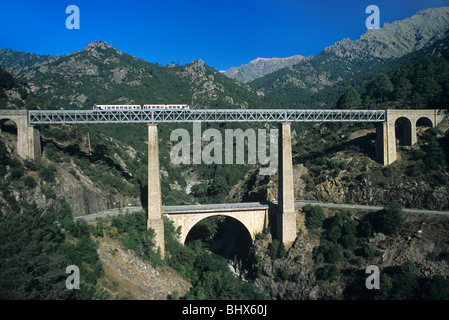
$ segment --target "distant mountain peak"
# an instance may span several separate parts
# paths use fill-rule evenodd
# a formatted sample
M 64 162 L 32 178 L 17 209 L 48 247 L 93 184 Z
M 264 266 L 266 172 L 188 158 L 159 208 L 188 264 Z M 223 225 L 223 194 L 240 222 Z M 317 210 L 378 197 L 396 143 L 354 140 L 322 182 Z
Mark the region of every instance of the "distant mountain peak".
M 246 83 L 283 68 L 297 63 L 306 58 L 300 55 L 295 55 L 290 57 L 284 58 L 265 58 L 259 57 L 253 60 L 246 64 L 242 65 L 238 67 L 233 67 L 228 70 L 223 72 L 227 76 L 241 82 Z
M 100 48 L 102 49 L 113 48 L 113 46 L 104 41 L 92 41 L 87 45 L 85 49 L 94 48 Z

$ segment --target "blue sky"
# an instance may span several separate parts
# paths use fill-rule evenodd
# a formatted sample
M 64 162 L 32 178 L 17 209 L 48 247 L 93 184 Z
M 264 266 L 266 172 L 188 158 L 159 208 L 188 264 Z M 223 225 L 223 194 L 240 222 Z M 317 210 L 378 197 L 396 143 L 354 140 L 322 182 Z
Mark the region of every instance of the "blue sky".
M 297 54 L 306 56 L 317 54 L 325 48 L 344 38 L 357 39 L 365 32 L 366 9 L 367 5 L 377 5 L 380 10 L 380 24 L 406 18 L 425 8 L 449 6 L 449 0 L 350 0 L 342 1 L 316 0 L 312 1 L 290 0 L 187 0 L 140 1 L 134 0 L 121 1 L 69 0 L 15 0 L 0 3 L 0 47 L 41 54 L 67 54 L 84 48 L 89 42 L 97 40 L 105 41 L 120 50 L 151 62 L 157 62 L 165 65 L 172 61 L 183 64 L 199 59 L 218 70 L 223 70 L 246 63 L 258 57 L 285 57 Z M 77 5 L 80 11 L 80 30 L 66 29 L 66 19 L 70 16 L 65 12 L 68 5 Z

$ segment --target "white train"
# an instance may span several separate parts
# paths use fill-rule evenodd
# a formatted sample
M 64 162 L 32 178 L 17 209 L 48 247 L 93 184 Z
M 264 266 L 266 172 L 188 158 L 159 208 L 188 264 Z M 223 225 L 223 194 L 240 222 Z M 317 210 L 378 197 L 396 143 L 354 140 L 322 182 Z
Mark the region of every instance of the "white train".
M 93 106 L 93 110 L 101 111 L 102 110 L 189 110 L 190 106 L 189 105 L 181 104 L 161 104 L 153 105 L 147 104 L 142 106 L 140 105 L 97 105 L 97 104 Z

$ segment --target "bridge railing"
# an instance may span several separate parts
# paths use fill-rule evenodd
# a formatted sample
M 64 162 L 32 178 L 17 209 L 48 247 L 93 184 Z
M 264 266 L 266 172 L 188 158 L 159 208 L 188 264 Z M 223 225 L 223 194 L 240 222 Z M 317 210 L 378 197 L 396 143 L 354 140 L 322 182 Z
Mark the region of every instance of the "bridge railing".
M 30 110 L 28 113 L 28 120 L 29 124 L 62 124 L 93 123 L 127 123 L 192 122 L 382 122 L 386 121 L 386 114 L 385 110 L 340 110 L 332 109 L 328 110 L 310 109 L 215 109 L 202 109 L 200 110 L 109 110 L 105 111 L 87 110 Z

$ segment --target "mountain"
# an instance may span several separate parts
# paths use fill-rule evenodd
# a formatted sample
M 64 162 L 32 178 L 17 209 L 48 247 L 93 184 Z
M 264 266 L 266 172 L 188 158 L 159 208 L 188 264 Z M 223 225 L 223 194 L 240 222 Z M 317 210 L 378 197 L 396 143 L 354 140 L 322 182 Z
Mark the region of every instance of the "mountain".
M 367 29 L 365 33 L 356 41 L 352 41 L 345 39 L 332 46 L 325 49 L 325 53 L 332 53 L 339 57 L 351 59 L 359 59 L 361 58 L 370 59 L 374 57 L 383 59 L 399 57 L 427 46 L 435 41 L 443 38 L 449 34 L 449 7 L 431 8 L 420 11 L 413 16 L 409 18 L 391 23 L 385 23 L 381 29 Z
M 262 96 L 248 86 L 227 77 L 218 71 L 208 66 L 200 59 L 185 65 L 172 65 L 164 66 L 142 60 L 118 50 L 106 42 L 96 41 L 88 44 L 84 49 L 23 69 L 18 73 L 17 82 L 24 83 L 29 91 L 29 95 L 44 103 L 36 103 L 30 107 L 25 100 L 20 107 L 48 109 L 54 108 L 63 109 L 91 109 L 95 103 L 106 104 L 187 103 L 195 109 L 202 108 L 268 108 L 271 104 Z M 237 182 L 243 179 L 249 170 L 257 170 L 248 166 L 234 165 L 220 167 L 200 165 L 180 170 L 172 164 L 170 157 L 170 137 L 172 130 L 182 125 L 188 130 L 193 130 L 190 124 L 160 124 L 159 138 L 166 143 L 160 143 L 160 165 L 165 178 L 162 184 L 163 201 L 167 204 L 193 203 L 193 196 L 186 200 L 187 190 L 194 185 L 200 185 L 191 191 L 199 198 L 202 192 L 212 188 L 215 194 L 208 194 L 207 202 L 223 202 Z M 91 143 L 102 135 L 116 139 L 122 143 L 130 146 L 140 154 L 147 152 L 147 125 L 134 124 L 131 131 L 129 124 L 91 125 Z M 137 189 L 146 187 L 146 175 L 131 183 Z M 225 177 L 229 185 L 218 184 L 220 180 L 210 179 L 218 172 L 221 179 Z M 247 186 L 235 187 L 231 196 L 239 197 L 240 190 Z M 212 126 L 219 129 L 223 124 L 204 124 L 203 129 Z M 12 107 L 11 93 L 8 97 L 6 107 Z M 235 124 L 245 130 L 249 124 Z M 256 128 L 264 124 L 257 124 L 252 126 Z M 137 190 L 133 196 L 141 194 Z M 99 153 L 104 153 L 100 146 Z
M 387 23 L 380 29 L 367 30 L 365 34 L 355 41 L 344 39 L 331 46 L 326 48 L 319 54 L 309 59 L 305 59 L 296 64 L 266 75 L 249 83 L 251 87 L 268 95 L 283 99 L 298 107 L 329 107 L 334 106 L 339 96 L 347 86 L 352 85 L 358 90 L 380 71 L 394 70 L 400 58 L 424 48 L 449 35 L 449 7 L 425 9 L 409 18 L 389 24 Z
M 149 103 L 187 103 L 196 108 L 243 108 L 260 107 L 264 105 L 261 97 L 253 90 L 247 86 L 230 79 L 216 70 L 207 66 L 201 59 L 185 65 L 171 65 L 164 67 L 158 64 L 150 63 L 117 50 L 105 42 L 96 41 L 90 43 L 82 50 L 63 56 L 53 58 L 31 67 L 26 67 L 17 73 L 17 78 L 28 83 L 33 93 L 42 99 L 59 108 L 71 109 L 76 108 L 91 108 L 94 103 L 134 103 L 138 104 Z M 9 65 L 19 65 L 18 61 Z
M 297 63 L 307 58 L 300 55 L 295 55 L 290 57 L 284 58 L 258 58 L 238 67 L 233 67 L 225 71 L 224 74 L 229 77 L 243 83 L 247 83 L 252 81 L 265 75 Z
M 0 67 L 1 67 L 11 73 L 12 75 L 17 76 L 18 73 L 24 69 L 32 68 L 40 64 L 56 59 L 61 56 L 58 55 L 54 56 L 46 54 L 47 55 L 42 55 L 31 53 L 26 52 L 22 52 L 11 49 L 0 49 Z

